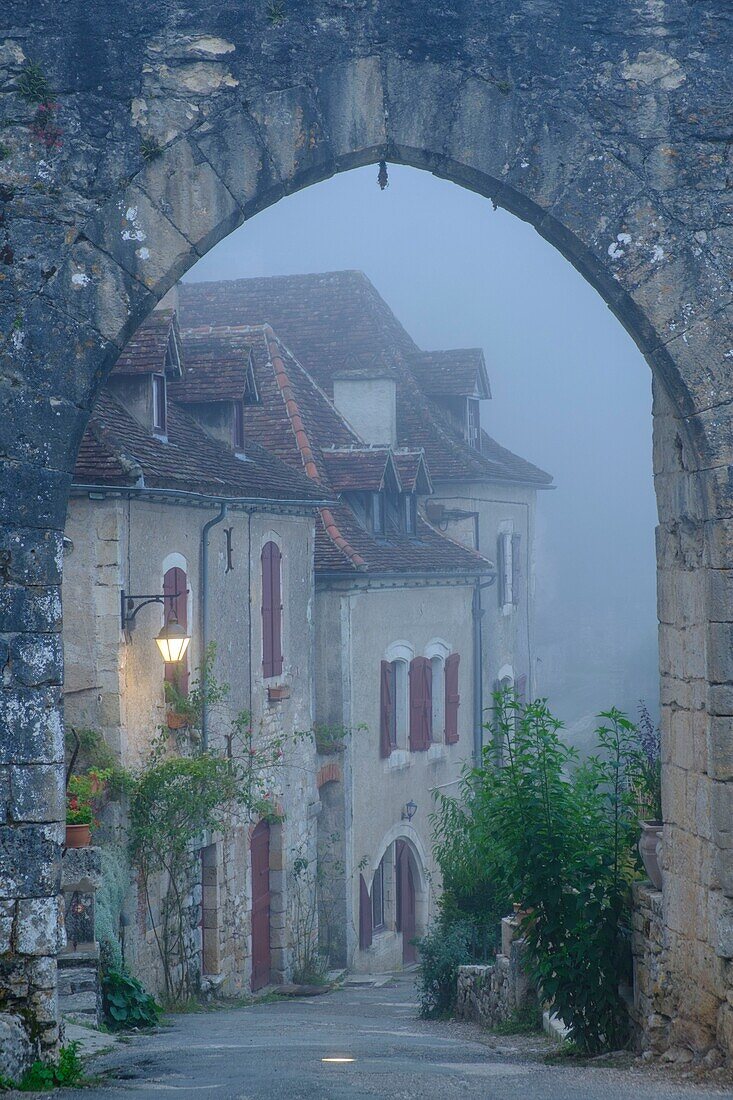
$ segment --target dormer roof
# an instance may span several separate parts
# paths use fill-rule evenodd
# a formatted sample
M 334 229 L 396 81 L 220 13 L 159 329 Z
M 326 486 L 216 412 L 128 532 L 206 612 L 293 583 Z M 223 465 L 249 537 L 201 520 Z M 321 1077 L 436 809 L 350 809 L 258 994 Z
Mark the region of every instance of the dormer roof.
M 377 492 L 388 486 L 390 481 L 399 492 L 402 487 L 400 478 L 391 450 L 386 447 L 349 447 L 347 448 L 324 448 L 321 452 L 329 483 L 335 492 Z
M 180 378 L 183 370 L 183 355 L 179 328 L 176 312 L 170 309 L 154 310 L 142 324 L 124 347 L 112 371 L 113 375 L 165 374 L 171 379 Z
M 407 357 L 410 368 L 422 391 L 428 396 L 440 398 L 462 396 L 489 399 L 491 395 L 490 387 L 483 350 L 479 348 L 457 349 L 433 351 L 419 351 Z
M 170 397 L 183 404 L 195 404 L 222 401 L 243 400 L 248 390 L 248 381 L 252 376 L 253 341 L 249 335 L 230 331 L 226 328 L 207 327 L 187 328 L 182 331 L 182 339 L 185 350 L 185 367 L 180 380 L 170 386 Z

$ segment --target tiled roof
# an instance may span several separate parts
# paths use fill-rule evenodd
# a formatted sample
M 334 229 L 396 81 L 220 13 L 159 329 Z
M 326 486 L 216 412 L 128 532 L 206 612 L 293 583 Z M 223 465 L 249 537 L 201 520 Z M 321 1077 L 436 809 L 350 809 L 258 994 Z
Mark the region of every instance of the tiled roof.
M 487 400 L 491 395 L 483 351 L 479 348 L 470 348 L 439 351 L 417 352 L 408 357 L 409 367 L 423 392 L 429 396 L 475 396 Z
M 351 491 L 377 491 L 384 488 L 387 471 L 390 466 L 394 469 L 390 448 L 372 448 L 362 447 L 335 450 L 327 448 L 322 449 L 321 453 L 330 486 L 335 492 Z M 398 476 L 394 479 L 399 481 Z
M 182 283 L 179 289 L 180 309 L 185 325 L 242 325 L 268 322 L 326 394 L 332 396 L 334 378 L 393 372 L 397 383 L 398 445 L 424 449 L 432 479 L 454 481 L 478 480 L 521 481 L 540 486 L 550 484 L 552 477 L 484 436 L 480 453 L 467 444 L 411 371 L 412 358 L 423 354 L 363 273 L 354 270 L 326 273 L 200 283 Z M 446 355 L 476 362 L 476 352 L 469 351 L 431 353 L 444 363 Z
M 251 350 L 251 339 L 245 336 L 207 327 L 203 329 L 188 329 L 182 332 L 182 339 L 185 349 L 185 367 L 181 381 L 169 384 L 169 393 L 172 398 L 182 403 L 190 403 L 233 400 L 242 400 L 245 391 L 248 366 Z
M 240 460 L 225 446 L 208 436 L 182 407 L 173 402 L 168 405 L 167 443 L 148 433 L 111 394 L 103 390 L 96 403 L 78 454 L 74 480 L 77 484 L 113 485 L 137 485 L 205 493 L 219 496 L 312 500 L 323 499 L 323 491 L 310 480 L 254 442 L 247 445 L 247 460 Z
M 414 450 L 400 449 L 392 453 L 403 489 L 410 492 L 416 491 L 420 494 L 432 493 L 433 489 L 423 450 Z
M 113 373 L 118 375 L 129 374 L 161 373 L 165 370 L 166 354 L 171 333 L 176 340 L 180 356 L 180 336 L 176 314 L 171 309 L 153 310 L 124 347 L 113 369 Z

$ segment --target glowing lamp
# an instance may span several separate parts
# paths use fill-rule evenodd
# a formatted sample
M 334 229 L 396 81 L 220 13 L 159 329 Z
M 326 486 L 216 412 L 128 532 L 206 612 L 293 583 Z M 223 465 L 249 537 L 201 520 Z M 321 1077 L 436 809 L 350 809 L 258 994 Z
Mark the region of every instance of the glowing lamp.
M 183 659 L 191 639 L 179 623 L 175 614 L 171 613 L 167 621 L 156 637 L 156 642 L 165 663 L 177 663 Z

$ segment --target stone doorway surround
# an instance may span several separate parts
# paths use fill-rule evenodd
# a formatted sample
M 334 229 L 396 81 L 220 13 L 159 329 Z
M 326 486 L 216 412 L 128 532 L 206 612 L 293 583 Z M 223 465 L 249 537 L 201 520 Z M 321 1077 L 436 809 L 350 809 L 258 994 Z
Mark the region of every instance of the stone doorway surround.
M 665 822 L 665 960 L 678 1028 L 700 1047 L 718 1035 L 731 1047 L 733 854 L 733 501 L 728 468 L 733 456 L 733 326 L 730 132 L 733 25 L 713 2 L 629 6 L 624 0 L 572 0 L 543 7 L 530 0 L 473 0 L 441 8 L 426 2 L 302 0 L 298 5 L 166 3 L 126 4 L 69 0 L 64 17 L 30 0 L 9 0 L 0 37 L 0 423 L 0 757 L 6 805 L 0 836 L 0 984 L 8 1009 L 31 1002 L 44 1046 L 56 1043 L 55 955 L 59 945 L 60 852 L 63 814 L 60 605 L 62 528 L 75 453 L 96 394 L 124 343 L 159 299 L 198 258 L 242 222 L 289 193 L 341 171 L 386 159 L 430 171 L 477 192 L 534 225 L 596 288 L 646 356 L 653 376 Z

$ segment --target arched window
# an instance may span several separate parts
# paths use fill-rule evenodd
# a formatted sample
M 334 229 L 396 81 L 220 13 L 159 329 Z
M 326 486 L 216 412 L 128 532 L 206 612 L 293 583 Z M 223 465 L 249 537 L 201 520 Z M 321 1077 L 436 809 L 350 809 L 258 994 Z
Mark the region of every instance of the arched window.
M 275 542 L 269 541 L 263 547 L 261 555 L 262 585 L 262 651 L 263 677 L 269 678 L 281 675 L 283 667 L 282 642 L 282 607 L 281 584 L 282 558 L 280 550 Z
M 409 662 L 414 651 L 405 642 L 398 642 L 389 646 L 381 665 L 380 714 L 380 755 L 387 758 L 394 749 L 406 749 L 409 726 Z
M 187 575 L 184 569 L 177 567 L 171 567 L 165 572 L 163 582 L 164 604 L 164 612 L 166 621 L 173 612 L 184 630 L 189 634 L 188 623 L 188 592 Z M 182 662 L 165 663 L 165 681 L 174 684 L 183 695 L 188 693 L 189 679 L 188 652 Z

